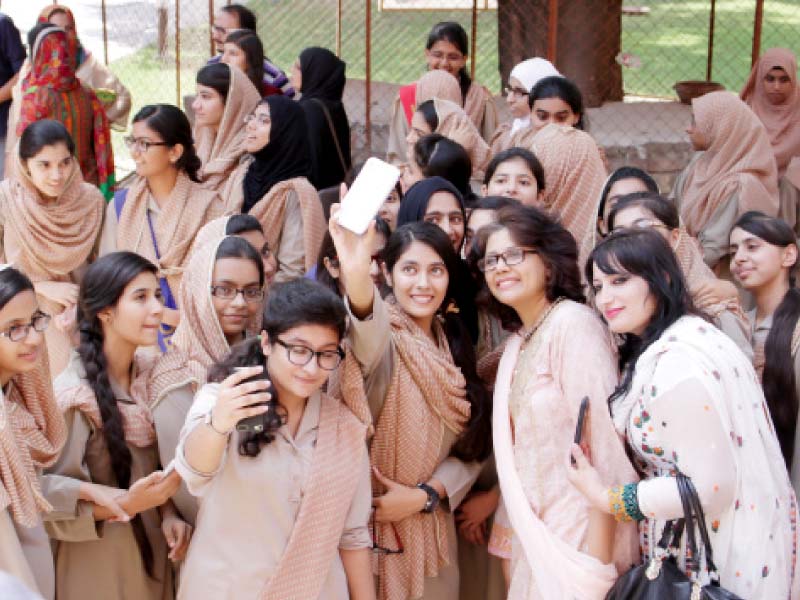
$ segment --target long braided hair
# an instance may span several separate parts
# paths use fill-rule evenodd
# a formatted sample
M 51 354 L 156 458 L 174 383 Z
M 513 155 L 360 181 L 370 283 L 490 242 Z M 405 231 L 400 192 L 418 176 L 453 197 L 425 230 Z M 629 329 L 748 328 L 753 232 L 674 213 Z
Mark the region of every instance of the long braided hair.
M 80 341 L 77 352 L 85 372 L 85 377 L 96 398 L 102 420 L 102 432 L 110 458 L 117 486 L 122 489 L 127 489 L 131 482 L 132 455 L 125 439 L 122 417 L 108 377 L 108 363 L 103 349 L 104 335 L 98 314 L 104 309 L 116 305 L 128 284 L 142 272 L 157 274 L 157 268 L 146 259 L 132 252 L 115 252 L 99 259 L 89 267 L 81 284 L 77 315 L 80 334 Z M 153 577 L 153 552 L 139 514 L 130 522 L 147 574 Z

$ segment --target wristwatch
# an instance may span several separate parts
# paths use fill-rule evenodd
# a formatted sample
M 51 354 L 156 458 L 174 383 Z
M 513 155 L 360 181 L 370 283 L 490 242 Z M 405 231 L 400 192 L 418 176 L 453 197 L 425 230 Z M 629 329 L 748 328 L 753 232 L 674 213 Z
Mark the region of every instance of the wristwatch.
M 426 483 L 418 483 L 416 487 L 426 492 L 427 496 L 427 501 L 421 512 L 429 514 L 433 512 L 437 507 L 440 501 L 440 497 L 437 491 Z
M 219 430 L 215 427 L 213 423 L 212 418 L 213 409 L 211 409 L 205 414 L 204 421 L 205 425 L 209 426 L 216 434 L 227 437 L 231 432 L 224 432 Z

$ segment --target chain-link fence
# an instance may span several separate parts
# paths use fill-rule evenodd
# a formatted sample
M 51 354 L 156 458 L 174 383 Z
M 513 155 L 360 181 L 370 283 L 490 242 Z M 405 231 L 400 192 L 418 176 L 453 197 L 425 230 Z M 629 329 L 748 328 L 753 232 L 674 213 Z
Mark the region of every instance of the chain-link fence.
M 611 164 L 637 164 L 657 173 L 671 173 L 685 165 L 690 150 L 683 131 L 691 115 L 688 107 L 677 102 L 674 86 L 678 81 L 711 79 L 736 92 L 740 89 L 760 48 L 783 46 L 797 51 L 800 37 L 800 13 L 796 0 L 627 0 L 632 6 L 617 0 L 251 0 L 245 3 L 258 16 L 258 29 L 268 58 L 287 72 L 304 47 L 318 45 L 334 49 L 348 64 L 348 82 L 344 100 L 353 126 L 353 149 L 358 158 L 384 154 L 392 104 L 400 84 L 416 80 L 425 70 L 424 49 L 429 29 L 438 21 L 457 21 L 470 36 L 470 72 L 495 95 L 502 119 L 510 118 L 500 91 L 513 65 L 528 57 L 541 56 L 551 58 L 563 74 L 578 82 L 586 99 L 590 131 L 606 149 Z M 75 0 L 71 4 L 84 45 L 99 55 L 106 56 L 112 69 L 133 94 L 134 110 L 151 102 L 179 102 L 195 91 L 194 76 L 213 51 L 209 33 L 214 14 L 227 0 Z M 46 1 L 3 0 L 2 7 L 24 29 L 30 27 Z M 119 134 L 115 136 L 115 149 L 121 174 L 132 166 Z

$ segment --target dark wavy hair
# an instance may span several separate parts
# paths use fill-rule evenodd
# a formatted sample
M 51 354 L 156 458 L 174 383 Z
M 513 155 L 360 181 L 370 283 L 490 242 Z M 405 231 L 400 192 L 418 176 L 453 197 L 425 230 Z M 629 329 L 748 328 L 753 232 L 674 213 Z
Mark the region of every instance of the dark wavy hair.
M 218 62 L 202 67 L 198 72 L 196 76 L 196 83 L 215 90 L 221 97 L 224 104 L 227 100 L 231 79 L 230 67 L 227 63 Z
M 605 274 L 628 274 L 644 279 L 656 305 L 652 316 L 641 336 L 628 333 L 622 335 L 624 341 L 620 349 L 619 358 L 622 380 L 609 399 L 609 403 L 627 394 L 630 388 L 637 360 L 652 343 L 659 339 L 666 329 L 687 314 L 702 316 L 694 307 L 686 282 L 673 250 L 661 235 L 651 229 L 622 229 L 612 233 L 595 247 L 586 264 L 585 273 L 587 281 L 594 281 L 595 265 Z
M 265 57 L 264 48 L 259 36 L 253 31 L 245 29 L 241 29 L 230 32 L 226 37 L 225 43 L 233 43 L 244 53 L 246 60 L 246 75 L 260 93 L 262 92 L 263 84 L 263 65 Z
M 469 42 L 467 33 L 459 23 L 450 21 L 436 23 L 430 32 L 426 44 L 426 49 L 429 50 L 439 41 L 445 41 L 455 45 L 465 58 L 469 56 Z M 465 64 L 458 72 L 458 78 L 462 96 L 462 105 L 465 101 L 472 82 Z
M 488 186 L 498 167 L 505 162 L 516 159 L 520 159 L 525 162 L 536 181 L 538 190 L 541 193 L 545 188 L 545 176 L 543 166 L 536 156 L 529 150 L 519 147 L 512 147 L 498 153 L 493 156 L 486 169 L 483 183 Z
M 466 150 L 459 144 L 437 133 L 432 133 L 420 138 L 414 145 L 414 160 L 426 178 L 437 176 L 443 177 L 455 186 L 464 197 L 471 192 L 470 181 L 472 170 L 471 160 Z
M 230 216 L 227 222 L 225 231 L 226 235 L 235 235 L 255 231 L 260 232 L 262 235 L 264 233 L 262 225 L 257 218 L 250 214 L 244 213 L 246 214 L 235 214 Z
M 319 325 L 332 328 L 341 340 L 345 335 L 347 313 L 341 298 L 320 284 L 309 279 L 302 278 L 278 284 L 271 288 L 263 314 L 263 329 L 273 342 L 282 334 L 291 329 L 305 325 Z M 236 367 L 261 366 L 267 369 L 267 356 L 262 352 L 260 335 L 234 345 L 226 358 L 211 367 L 208 376 L 209 382 L 221 382 L 235 371 Z M 274 399 L 269 401 L 264 432 L 257 433 L 240 433 L 238 451 L 241 456 L 257 457 L 263 447 L 273 440 L 276 432 L 283 422 L 284 408 Z
M 795 278 L 791 268 L 788 275 L 789 288 L 773 315 L 773 323 L 765 343 L 765 361 L 762 379 L 763 389 L 783 455 L 788 468 L 791 464 L 793 456 L 798 413 L 798 400 L 792 352 L 792 340 L 794 331 L 800 316 L 800 291 L 795 286 Z M 782 248 L 797 244 L 795 234 L 791 227 L 782 219 L 770 217 L 763 213 L 755 211 L 750 211 L 743 214 L 735 223 L 734 228 L 740 228 L 764 241 L 768 244 Z
M 254 12 L 242 5 L 237 3 L 223 5 L 220 10 L 236 16 L 239 24 L 239 28 L 242 29 L 255 31 L 257 27 L 257 18 Z
M 506 229 L 514 243 L 521 247 L 534 249 L 544 264 L 548 274 L 545 291 L 547 300 L 552 303 L 561 298 L 565 298 L 581 303 L 585 303 L 578 264 L 578 248 L 574 237 L 558 222 L 540 209 L 516 202 L 497 211 L 496 222 L 480 229 L 473 245 L 474 252 L 470 253 L 470 261 L 473 272 L 477 272 L 477 261 L 485 256 L 488 239 L 493 233 Z M 500 320 L 504 328 L 513 331 L 519 330 L 522 326 L 522 321 L 514 309 L 498 301 L 490 292 L 484 278 L 478 301 Z
M 423 102 L 416 107 L 416 112 L 418 112 L 422 115 L 432 132 L 435 133 L 439 123 L 438 116 L 436 112 L 433 99 L 430 99 Z
M 340 297 L 342 296 L 338 280 L 331 275 L 325 265 L 325 258 L 338 264 L 338 259 L 334 243 L 329 231 L 326 231 L 321 244 L 316 265 L 315 276 L 315 280 Z M 387 243 L 392 233 L 387 222 L 383 219 L 379 217 L 375 217 L 376 227 L 376 232 L 384 237 Z M 384 289 L 379 291 L 384 297 L 388 290 Z
M 154 104 L 145 106 L 137 112 L 131 122 L 135 123 L 144 121 L 149 128 L 156 132 L 170 148 L 180 143 L 183 148 L 183 153 L 180 158 L 175 164 L 176 168 L 186 173 L 192 181 L 199 182 L 198 173 L 202 165 L 201 161 L 196 152 L 190 123 L 184 112 L 174 105 L 166 104 Z
M 56 145 L 62 143 L 66 146 L 70 154 L 74 156 L 75 152 L 75 144 L 71 136 L 65 126 L 59 121 L 48 119 L 42 119 L 29 124 L 25 129 L 19 139 L 19 153 L 20 159 L 24 161 L 32 158 L 40 152 L 44 147 Z
M 466 381 L 466 395 L 472 408 L 469 423 L 452 448 L 451 455 L 468 462 L 487 458 L 491 451 L 491 406 L 488 391 L 477 374 L 477 363 L 472 338 L 461 314 L 465 309 L 460 305 L 464 301 L 464 294 L 460 294 L 458 288 L 466 284 L 458 277 L 464 270 L 447 234 L 436 225 L 420 221 L 414 221 L 398 227 L 391 236 L 383 252 L 383 258 L 387 271 L 391 273 L 394 267 L 414 242 L 422 243 L 432 249 L 443 260 L 449 276 L 448 288 L 439 310 L 454 363 L 459 367 Z M 453 303 L 461 312 L 445 310 Z
M 124 435 L 123 418 L 108 376 L 108 361 L 104 351 L 104 333 L 98 314 L 105 309 L 115 306 L 130 282 L 142 273 L 151 273 L 157 277 L 158 270 L 151 262 L 137 254 L 128 251 L 111 253 L 100 258 L 88 268 L 80 287 L 77 316 L 80 338 L 77 353 L 85 373 L 85 378 L 96 398 L 102 421 L 102 433 L 109 455 L 112 469 L 118 488 L 127 489 L 131 483 L 132 456 Z M 135 539 L 148 576 L 153 577 L 153 553 L 140 515 L 136 515 L 131 522 Z
M 587 126 L 583 100 L 581 92 L 577 85 L 570 80 L 562 76 L 550 76 L 542 79 L 534 86 L 529 95 L 529 107 L 533 110 L 534 102 L 539 99 L 559 98 L 569 105 L 573 113 L 579 116 L 578 122 L 573 126 L 577 129 L 585 130 Z
M 680 227 L 680 222 L 677 208 L 671 200 L 657 193 L 651 192 L 635 192 L 621 197 L 609 213 L 607 224 L 609 231 L 613 230 L 615 221 L 618 214 L 624 210 L 634 207 L 640 207 L 652 213 L 654 217 L 670 230 L 676 229 Z
M 654 194 L 659 194 L 659 188 L 657 183 L 649 173 L 637 167 L 629 166 L 623 166 L 613 171 L 604 184 L 598 209 L 598 217 L 602 218 L 605 212 L 605 207 L 607 203 L 609 193 L 612 187 L 616 182 L 627 179 L 636 179 L 640 181 L 644 184 L 648 191 Z M 608 226 L 609 232 L 612 227 Z

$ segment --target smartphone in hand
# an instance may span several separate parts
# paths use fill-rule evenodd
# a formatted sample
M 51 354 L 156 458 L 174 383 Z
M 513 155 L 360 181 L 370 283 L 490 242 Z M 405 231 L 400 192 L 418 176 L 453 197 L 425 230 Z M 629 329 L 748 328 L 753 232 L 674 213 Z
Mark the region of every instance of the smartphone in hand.
M 588 413 L 589 403 L 589 399 L 587 395 L 581 400 L 574 439 L 574 444 L 580 445 L 583 439 L 587 413 Z M 573 466 L 577 463 L 571 455 L 570 459 Z
M 236 426 L 237 431 L 253 433 L 259 433 L 265 430 L 268 412 L 248 417 L 239 421 Z M 265 367 L 261 372 L 242 381 L 240 385 L 246 383 L 262 380 L 268 380 L 268 375 Z M 270 383 L 269 387 L 264 392 L 271 394 L 272 401 L 277 401 L 277 395 L 273 385 Z M 269 402 L 254 402 L 250 407 L 269 405 Z M 247 369 L 251 367 L 237 367 L 233 370 Z

